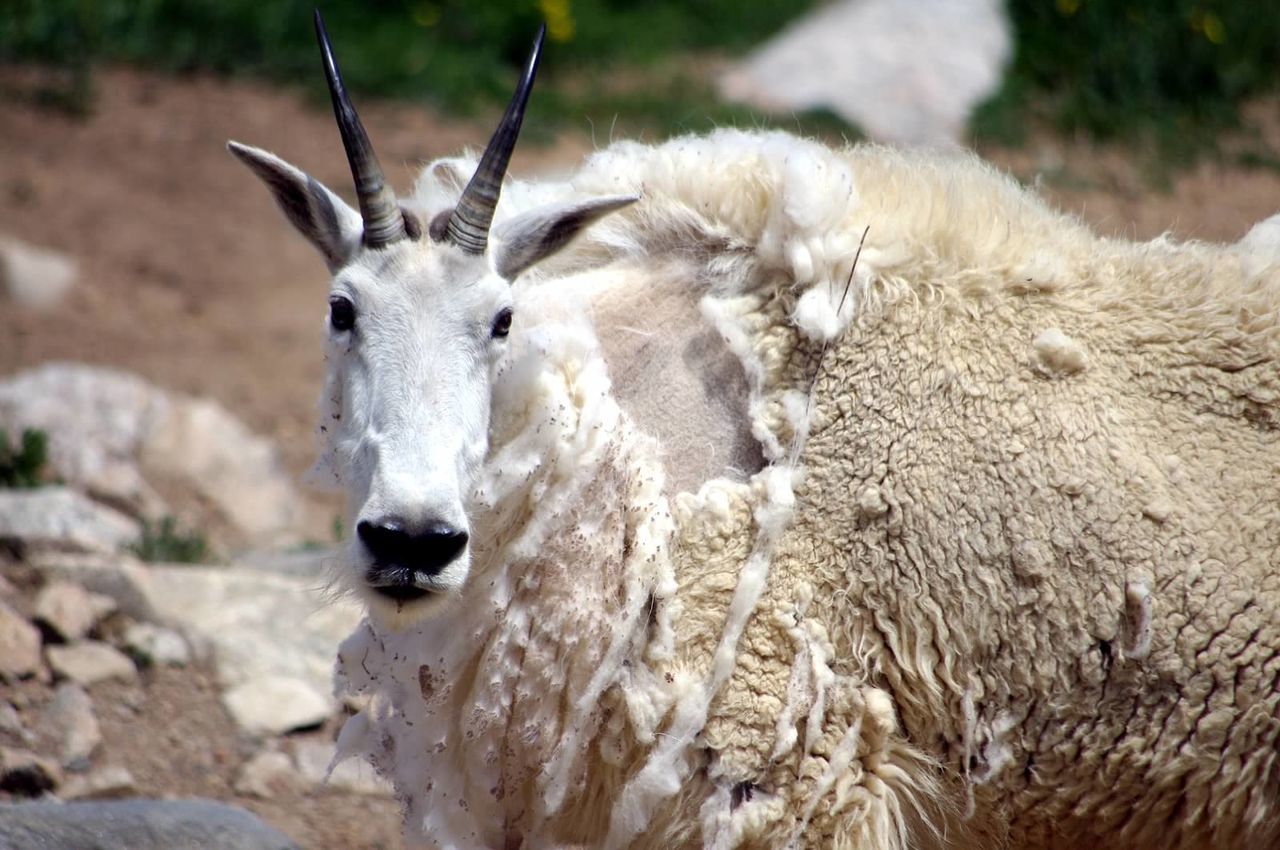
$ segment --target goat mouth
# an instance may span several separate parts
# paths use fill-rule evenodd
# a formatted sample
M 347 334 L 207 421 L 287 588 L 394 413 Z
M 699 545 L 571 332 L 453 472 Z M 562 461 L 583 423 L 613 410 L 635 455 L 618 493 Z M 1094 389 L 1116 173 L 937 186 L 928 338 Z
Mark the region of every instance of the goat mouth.
M 430 580 L 419 580 L 427 577 L 402 567 L 383 567 L 372 568 L 367 577 L 367 583 L 374 592 L 399 604 L 417 601 L 433 594 L 435 590 L 429 586 Z
M 411 584 L 396 584 L 392 585 L 383 585 L 371 586 L 372 590 L 380 595 L 399 603 L 413 602 L 430 595 L 433 591 Z

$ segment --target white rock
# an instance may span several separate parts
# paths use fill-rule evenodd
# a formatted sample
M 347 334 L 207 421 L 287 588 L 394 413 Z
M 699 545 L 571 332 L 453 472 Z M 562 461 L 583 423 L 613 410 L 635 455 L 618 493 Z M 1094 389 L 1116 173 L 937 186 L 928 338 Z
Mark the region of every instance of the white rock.
M 285 753 L 269 750 L 258 753 L 241 767 L 234 784 L 234 789 L 238 794 L 265 799 L 271 799 L 279 793 L 300 789 L 303 783 L 293 763 Z
M 135 655 L 146 659 L 153 665 L 186 666 L 191 660 L 191 650 L 186 640 L 178 633 L 171 629 L 144 622 L 130 624 L 125 630 L 123 636 L 123 645 Z
M 62 773 L 56 763 L 29 750 L 14 748 L 0 747 L 0 790 L 16 795 L 35 797 L 58 787 L 62 780 Z
M 346 759 L 329 771 L 336 750 L 334 744 L 313 740 L 294 741 L 294 753 L 299 773 L 310 785 L 373 795 L 394 796 L 394 788 L 388 781 L 379 776 L 368 762 L 357 756 Z
M 223 693 L 223 702 L 238 726 L 245 731 L 256 734 L 279 734 L 320 724 L 331 715 L 333 701 L 307 683 L 298 679 L 278 677 L 263 677 L 246 681 Z
M 298 524 L 299 499 L 272 443 L 256 435 L 219 405 L 207 399 L 175 398 L 168 415 L 155 423 L 143 445 L 141 461 L 144 474 L 153 471 L 167 478 L 176 477 L 188 482 L 220 509 L 221 513 L 250 540 L 262 542 L 279 542 Z
M 41 668 L 40 650 L 41 646 L 41 638 L 39 630 L 6 604 L 0 601 L 0 676 L 5 678 L 24 677 L 37 673 Z
M 138 621 L 154 621 L 157 615 L 148 602 L 142 589 L 146 568 L 137 558 L 126 554 L 77 553 L 44 551 L 30 553 L 26 562 L 50 580 L 62 580 L 81 585 L 92 592 L 110 598 L 117 610 Z
M 142 586 L 149 605 L 161 620 L 177 627 L 193 642 L 211 644 L 220 682 L 228 688 L 253 679 L 287 678 L 304 681 L 317 694 L 331 694 L 336 647 L 352 632 L 362 617 L 361 607 L 348 599 L 327 600 L 314 579 L 265 573 L 236 567 L 225 568 L 154 565 L 144 568 Z
M 37 309 L 48 309 L 58 305 L 75 283 L 77 276 L 77 266 L 74 260 L 64 255 L 10 238 L 0 238 L 0 291 L 11 301 L 25 307 Z
M 156 516 L 169 512 L 149 478 L 188 490 L 200 503 L 210 505 L 250 543 L 269 545 L 293 540 L 301 503 L 272 443 L 256 435 L 215 402 L 168 393 L 131 374 L 87 365 L 57 363 L 30 370 L 0 384 L 0 427 L 16 432 L 27 427 L 43 429 L 49 436 L 50 464 L 54 473 L 70 484 L 141 515 Z
M 84 637 L 100 620 L 114 611 L 116 606 L 110 597 L 99 594 L 92 594 L 77 584 L 65 581 L 52 581 L 44 586 L 37 596 L 35 604 L 35 618 L 43 623 L 62 639 L 68 641 Z
M 114 552 L 135 542 L 140 532 L 140 524 L 123 514 L 93 501 L 77 492 L 61 486 L 23 490 L 0 490 L 0 538 L 16 541 L 26 553 L 32 550 L 54 550 L 108 553 Z
M 82 641 L 64 646 L 49 646 L 46 651 L 50 666 L 56 674 L 84 686 L 111 679 L 133 680 L 137 678 L 137 671 L 133 661 L 110 645 L 95 641 Z
M 972 109 L 996 91 L 1011 53 L 1010 29 L 1001 0 L 840 0 L 817 8 L 760 48 L 721 80 L 721 92 L 731 99 L 750 101 L 766 109 L 789 111 L 827 107 L 875 139 L 900 143 L 936 145 L 954 144 L 962 138 Z
M 19 374 L 0 384 L 0 426 L 15 434 L 25 427 L 43 430 L 49 436 L 49 460 L 52 472 L 72 486 L 100 495 L 133 510 L 156 515 L 165 513 L 164 503 L 138 471 L 137 458 L 144 440 L 156 421 L 166 415 L 169 403 L 165 395 L 137 376 L 113 370 L 66 363 L 52 363 Z
M 59 790 L 59 796 L 66 800 L 87 799 L 108 799 L 132 796 L 137 790 L 136 780 L 124 766 L 108 765 L 82 776 L 72 776 Z
M 0 700 L 0 732 L 16 737 L 25 743 L 30 744 L 35 741 L 35 736 L 25 725 L 21 716 L 12 704 Z
M 87 762 L 102 741 L 102 735 L 91 699 L 83 687 L 73 682 L 65 682 L 58 687 L 46 713 L 47 721 L 57 733 L 61 744 L 60 757 L 63 765 L 69 767 Z

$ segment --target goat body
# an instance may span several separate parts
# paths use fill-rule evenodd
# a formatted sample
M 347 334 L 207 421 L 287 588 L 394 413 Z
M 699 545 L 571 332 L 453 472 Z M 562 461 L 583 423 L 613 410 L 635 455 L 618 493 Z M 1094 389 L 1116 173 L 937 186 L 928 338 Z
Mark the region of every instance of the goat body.
M 979 847 L 1270 848 L 1280 843 L 1280 219 L 1270 219 L 1235 246 L 1105 240 L 971 157 L 906 154 L 868 145 L 837 152 L 782 134 L 724 132 L 652 146 L 623 143 L 597 153 L 564 183 L 507 183 L 496 220 L 542 205 L 607 194 L 642 195 L 515 283 L 517 323 L 494 382 L 487 454 L 470 504 L 474 553 L 467 585 L 431 618 L 397 631 L 370 619 L 340 649 L 339 688 L 371 700 L 341 734 L 341 753 L 366 755 L 397 785 L 411 839 L 451 847 Z M 410 205 L 427 222 L 454 203 L 467 160 L 429 166 Z

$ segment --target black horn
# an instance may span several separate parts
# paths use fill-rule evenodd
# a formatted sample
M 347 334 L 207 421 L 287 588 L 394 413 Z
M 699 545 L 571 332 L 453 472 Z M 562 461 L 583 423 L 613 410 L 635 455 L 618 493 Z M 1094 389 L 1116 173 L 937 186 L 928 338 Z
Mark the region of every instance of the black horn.
M 363 243 L 370 248 L 379 248 L 396 242 L 406 237 L 403 217 L 392 190 L 386 186 L 384 176 L 366 132 L 346 92 L 319 9 L 314 15 L 316 33 L 322 55 L 324 69 L 336 118 L 354 181 L 363 222 Z
M 539 30 L 521 80 L 500 124 L 494 133 L 473 176 L 462 195 L 448 222 L 446 236 L 449 241 L 470 254 L 483 254 L 486 248 L 489 231 L 509 161 L 518 138 L 542 49 L 546 28 L 544 24 Z

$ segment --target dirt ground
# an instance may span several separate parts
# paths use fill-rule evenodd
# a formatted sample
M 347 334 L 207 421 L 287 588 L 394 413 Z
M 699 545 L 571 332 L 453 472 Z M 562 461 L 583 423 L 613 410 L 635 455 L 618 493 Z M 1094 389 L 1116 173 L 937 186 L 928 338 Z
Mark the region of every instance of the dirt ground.
M 49 360 L 85 361 L 134 371 L 167 388 L 214 397 L 256 429 L 278 441 L 290 470 L 300 475 L 312 460 L 312 416 L 321 373 L 320 346 L 327 276 L 319 257 L 289 229 L 262 188 L 223 148 L 229 138 L 259 145 L 285 156 L 345 195 L 350 179 L 328 108 L 266 86 L 200 77 L 176 79 L 123 69 L 98 74 L 96 110 L 87 121 L 37 106 L 29 95 L 42 80 L 38 71 L 0 68 L 0 232 L 69 254 L 80 263 L 81 281 L 64 305 L 50 313 L 28 312 L 0 302 L 0 377 Z M 245 747 L 218 703 L 209 670 L 156 673 L 142 701 L 119 685 L 95 692 L 110 752 L 120 753 L 146 794 L 205 795 L 245 805 L 311 848 L 399 847 L 394 803 L 337 793 L 279 798 L 267 803 L 235 797 L 230 784 Z M 1080 142 L 1046 137 L 1019 151 L 984 150 L 985 155 L 1040 188 L 1051 203 L 1078 213 L 1104 233 L 1146 239 L 1167 230 L 1181 239 L 1236 240 L 1258 221 L 1280 210 L 1280 173 L 1210 162 L 1176 178 L 1167 193 L 1152 193 L 1126 155 Z M 420 162 L 486 140 L 489 125 L 450 122 L 414 105 L 371 104 L 361 111 L 393 185 L 407 189 Z M 512 168 L 517 173 L 571 165 L 592 147 L 586 126 L 553 146 L 521 149 Z M 1280 111 L 1274 102 L 1257 106 L 1273 150 L 1280 150 Z

